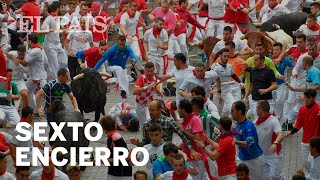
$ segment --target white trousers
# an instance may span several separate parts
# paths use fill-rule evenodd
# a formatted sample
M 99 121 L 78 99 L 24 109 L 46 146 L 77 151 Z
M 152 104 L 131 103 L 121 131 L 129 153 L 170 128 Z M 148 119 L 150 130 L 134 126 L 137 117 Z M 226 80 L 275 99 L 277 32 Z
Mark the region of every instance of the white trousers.
M 60 43 L 58 45 L 48 44 L 44 44 L 43 47 L 48 58 L 48 71 L 47 73 L 48 77 L 47 77 L 49 80 L 54 79 L 56 79 L 58 70 L 61 68 L 67 68 L 68 66 L 67 60 L 64 49 L 62 47 Z
M 20 122 L 20 117 L 15 107 L 13 106 L 0 105 L 0 124 L 2 124 L 8 122 L 13 126 L 14 126 L 18 123 Z
M 149 108 L 148 110 L 148 105 L 145 105 L 136 103 L 136 112 L 139 119 L 140 128 L 142 127 L 145 122 L 147 122 L 148 119 L 150 119 Z
M 234 102 L 239 101 L 243 100 L 242 99 L 242 95 L 240 85 L 239 83 L 234 83 L 234 85 L 233 83 L 231 87 L 231 91 L 233 98 Z
M 29 78 L 26 83 L 26 84 L 28 91 L 29 102 L 30 106 L 34 109 L 34 113 L 38 113 L 38 109 L 36 104 L 35 91 L 37 88 L 41 88 L 40 89 L 46 84 L 46 80 L 38 80 L 39 84 L 37 86 L 37 84 L 33 82 L 33 80 Z
M 141 52 L 139 46 L 138 40 L 136 36 L 135 36 L 131 39 L 133 40 L 128 40 L 127 38 L 127 42 L 126 40 L 128 46 L 130 46 L 130 47 L 133 51 L 136 58 L 137 58 L 137 62 L 136 65 L 138 69 L 139 70 L 143 70 L 144 68 L 142 64 L 142 57 Z
M 186 42 L 186 33 L 185 33 L 178 35 L 177 38 L 178 43 L 180 47 L 181 53 L 183 53 L 187 58 L 188 60 L 188 50 Z
M 248 14 L 250 19 L 251 19 L 252 22 L 257 23 L 256 9 L 255 11 L 255 9 L 253 10 Z M 255 5 L 255 0 L 249 0 L 249 3 L 250 7 L 254 7 Z
M 225 24 L 223 20 L 217 20 L 209 19 L 209 21 L 206 28 L 206 36 L 204 37 L 209 37 L 221 35 L 223 34 L 223 31 Z
M 115 73 L 115 74 L 117 78 L 117 83 L 119 84 L 120 90 L 124 90 L 127 94 L 128 96 L 129 92 L 129 82 L 127 74 L 127 70 L 126 69 L 122 69 L 122 67 L 120 66 L 108 66 L 107 71 L 111 73 Z
M 177 37 L 172 33 L 169 38 L 168 45 L 168 51 L 167 49 L 168 57 L 169 59 L 173 59 L 175 54 L 181 53 L 181 51 L 179 43 Z
M 288 97 L 284 104 L 283 115 L 284 119 L 288 120 L 288 123 L 293 125 L 296 119 L 300 108 L 303 104 L 304 103 L 300 103 L 297 101 L 299 97 L 303 96 L 303 92 L 294 92 L 289 90 Z M 296 87 L 300 87 L 305 86 L 305 82 L 299 81 L 298 82 L 295 78 L 291 78 L 291 86 Z
M 235 102 L 232 94 L 231 90 L 227 90 L 229 91 L 223 92 L 221 94 L 223 98 L 223 99 L 222 103 L 219 103 L 218 98 L 216 95 L 214 97 L 214 102 L 218 109 L 219 114 L 221 114 L 223 116 L 230 116 L 231 107 L 234 102 Z M 216 92 L 213 93 L 216 94 L 218 93 Z M 227 85 L 230 86 L 232 85 Z
M 250 110 L 252 114 L 254 119 L 252 120 L 256 120 L 258 117 L 256 109 L 257 107 L 257 103 L 260 101 L 252 100 L 252 96 L 250 96 L 249 100 Z M 270 106 L 270 111 L 268 112 L 273 113 L 274 111 L 274 100 L 272 99 L 268 100 L 266 101 L 268 101 Z
M 264 167 L 265 161 L 262 155 L 261 156 L 255 159 L 250 160 L 242 161 L 241 160 L 237 158 L 238 164 L 243 163 L 247 165 L 249 169 L 251 179 L 254 180 L 262 180 L 264 176 Z
M 302 160 L 301 158 L 302 167 L 309 171 L 311 166 L 310 161 L 309 163 L 308 158 L 310 154 L 310 149 L 309 144 L 303 143 L 301 143 L 301 150 Z
M 275 100 L 275 106 L 274 111 L 278 120 L 281 121 L 283 117 L 283 110 L 284 104 L 286 100 L 287 96 L 287 89 L 284 83 L 280 85 L 278 85 L 278 88 L 272 92 L 273 97 Z
M 191 164 L 189 165 L 198 169 L 198 174 L 196 175 L 189 174 L 191 175 L 193 180 L 207 180 L 209 179 L 206 172 L 204 164 L 204 161 L 200 160 L 196 161 L 194 160 L 192 161 L 188 161 L 189 164 Z
M 149 55 L 149 61 L 151 61 L 155 66 L 155 70 L 158 75 L 163 75 L 167 74 L 168 70 L 167 72 L 168 67 L 168 58 L 167 58 L 165 63 L 164 57 L 160 56 L 157 56 Z M 165 81 L 162 83 L 162 87 L 165 88 L 167 87 L 167 81 Z M 165 64 L 166 62 L 167 64 Z
M 195 30 L 195 34 L 193 39 L 192 42 L 198 42 L 204 39 L 202 38 L 204 37 L 201 32 L 199 28 L 196 28 Z M 193 30 L 193 25 L 189 23 L 188 22 L 188 26 L 189 26 L 187 30 L 187 37 L 189 38 Z
M 206 24 L 208 17 L 198 17 L 198 21 L 201 25 L 206 26 Z M 202 35 L 202 36 L 204 39 L 206 35 L 206 31 L 202 29 L 200 31 Z
M 283 168 L 283 155 L 282 153 L 278 156 L 264 156 L 265 161 L 264 168 L 264 179 L 267 180 L 271 180 L 269 179 L 275 180 L 279 180 L 283 179 L 282 166 Z

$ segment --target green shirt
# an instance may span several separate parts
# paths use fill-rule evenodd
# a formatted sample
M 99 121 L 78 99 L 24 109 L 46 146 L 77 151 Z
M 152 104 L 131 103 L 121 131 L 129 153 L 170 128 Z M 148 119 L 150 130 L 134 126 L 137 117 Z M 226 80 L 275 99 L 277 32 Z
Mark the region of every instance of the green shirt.
M 200 119 L 202 120 L 204 132 L 208 135 L 209 135 L 209 138 L 215 140 L 218 136 L 220 134 L 215 134 L 214 131 L 214 127 L 215 127 L 219 129 L 219 120 L 214 117 L 214 116 L 204 109 L 203 109 L 199 115 Z
M 265 62 L 264 62 L 266 66 L 267 66 L 271 69 L 272 69 L 274 73 L 276 78 L 280 77 L 278 76 L 281 75 L 277 70 L 271 59 L 269 57 L 265 57 Z M 246 63 L 247 63 L 249 67 L 253 68 L 254 66 L 254 61 L 253 57 L 251 57 L 247 59 Z M 250 73 L 248 72 L 244 73 L 246 74 L 246 83 L 248 89 L 250 85 Z
M 0 94 L 3 94 L 4 93 L 8 95 L 10 94 L 17 95 L 19 94 L 19 91 L 15 82 L 11 81 L 10 84 L 12 88 L 10 93 L 9 89 L 8 91 L 6 87 L 0 89 Z M 10 106 L 12 105 L 12 101 L 8 101 L 8 104 L 6 105 Z

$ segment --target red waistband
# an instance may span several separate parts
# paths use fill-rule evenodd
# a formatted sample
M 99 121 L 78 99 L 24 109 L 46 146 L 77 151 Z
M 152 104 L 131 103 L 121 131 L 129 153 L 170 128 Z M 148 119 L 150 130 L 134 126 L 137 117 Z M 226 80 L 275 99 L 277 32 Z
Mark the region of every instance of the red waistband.
M 216 18 L 212 18 L 208 17 L 209 20 L 224 20 L 224 17 Z

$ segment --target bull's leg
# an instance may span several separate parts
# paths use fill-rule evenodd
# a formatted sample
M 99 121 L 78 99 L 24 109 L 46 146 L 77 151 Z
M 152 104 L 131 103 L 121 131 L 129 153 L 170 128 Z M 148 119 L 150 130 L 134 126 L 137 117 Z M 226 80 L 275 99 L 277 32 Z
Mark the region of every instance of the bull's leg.
M 95 111 L 95 122 L 98 122 L 100 118 L 100 111 Z

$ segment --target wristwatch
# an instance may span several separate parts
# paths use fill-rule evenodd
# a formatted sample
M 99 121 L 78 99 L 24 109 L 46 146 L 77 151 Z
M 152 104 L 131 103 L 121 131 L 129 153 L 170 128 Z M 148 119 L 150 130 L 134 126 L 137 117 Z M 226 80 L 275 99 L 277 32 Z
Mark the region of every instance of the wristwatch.
M 276 142 L 272 143 L 278 145 L 278 142 L 274 141 Z

